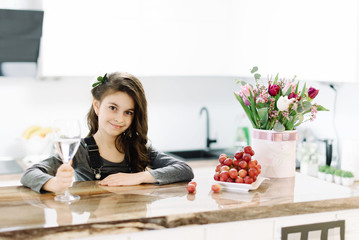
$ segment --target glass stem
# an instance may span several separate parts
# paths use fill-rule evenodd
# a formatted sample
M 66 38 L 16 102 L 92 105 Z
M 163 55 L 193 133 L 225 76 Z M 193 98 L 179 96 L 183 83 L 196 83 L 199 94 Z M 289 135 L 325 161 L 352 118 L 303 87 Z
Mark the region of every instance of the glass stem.
M 69 200 L 70 196 L 69 190 L 67 189 L 64 193 L 65 199 Z

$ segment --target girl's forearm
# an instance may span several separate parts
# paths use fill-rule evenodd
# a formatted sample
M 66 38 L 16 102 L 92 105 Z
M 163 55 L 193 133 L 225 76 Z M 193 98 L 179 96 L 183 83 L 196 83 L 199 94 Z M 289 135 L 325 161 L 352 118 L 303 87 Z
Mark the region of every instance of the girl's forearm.
M 153 183 L 157 182 L 155 178 L 154 178 L 150 172 L 146 171 L 137 173 L 135 174 L 138 174 L 141 180 L 141 183 Z
M 55 177 L 53 177 L 42 186 L 42 189 L 49 192 L 57 192 L 58 190 L 58 185 Z

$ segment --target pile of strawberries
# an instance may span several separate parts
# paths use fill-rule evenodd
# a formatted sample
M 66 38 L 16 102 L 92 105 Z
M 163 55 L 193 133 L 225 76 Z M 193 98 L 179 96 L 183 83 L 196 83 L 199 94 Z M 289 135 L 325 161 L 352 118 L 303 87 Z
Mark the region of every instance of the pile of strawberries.
M 245 149 L 239 151 L 234 154 L 234 157 L 230 157 L 225 154 L 221 154 L 219 157 L 219 163 L 216 167 L 214 176 L 214 180 L 224 182 L 231 182 L 240 183 L 251 184 L 257 180 L 257 176 L 261 173 L 261 166 L 253 157 L 255 153 L 251 146 L 247 146 L 243 148 Z

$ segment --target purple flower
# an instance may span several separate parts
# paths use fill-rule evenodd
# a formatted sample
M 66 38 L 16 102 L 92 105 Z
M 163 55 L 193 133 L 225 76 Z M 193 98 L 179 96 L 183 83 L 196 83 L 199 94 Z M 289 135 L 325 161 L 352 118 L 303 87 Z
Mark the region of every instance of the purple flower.
M 244 97 L 243 100 L 245 105 L 247 106 L 251 105 L 248 99 Z
M 288 95 L 288 99 L 295 98 L 296 98 L 296 94 L 293 92 Z
M 312 87 L 311 86 L 308 90 L 308 94 L 309 98 L 313 99 L 318 95 L 319 91 L 319 89 L 316 89 Z
M 244 105 L 248 106 L 251 105 L 249 101 L 242 92 L 238 92 L 240 93 L 238 94 L 242 99 L 244 103 Z
M 317 104 L 315 104 L 312 106 L 311 113 L 310 121 L 314 121 L 316 119 L 316 115 L 318 111 L 317 108 Z
M 272 85 L 270 84 L 269 83 L 268 92 L 271 96 L 275 96 L 279 93 L 280 89 L 279 85 L 275 84 Z
M 300 97 L 299 95 L 294 93 L 293 91 L 292 94 L 291 92 L 288 96 L 288 99 L 292 99 L 293 98 L 297 100 L 298 101 L 302 100 L 301 99 L 301 95 Z

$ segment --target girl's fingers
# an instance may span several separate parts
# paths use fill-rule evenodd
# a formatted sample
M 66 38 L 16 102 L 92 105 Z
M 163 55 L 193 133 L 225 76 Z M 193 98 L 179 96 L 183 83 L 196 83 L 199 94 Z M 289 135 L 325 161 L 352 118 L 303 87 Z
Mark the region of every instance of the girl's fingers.
M 73 172 L 58 172 L 57 176 L 63 178 L 72 178 L 73 176 Z
M 60 171 L 73 171 L 73 169 L 71 165 L 65 164 L 63 164 L 59 167 Z
M 99 182 L 99 185 L 107 185 L 108 184 L 107 181 L 103 180 Z

